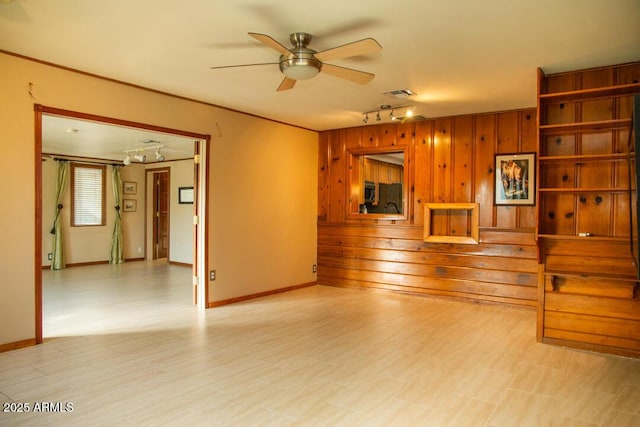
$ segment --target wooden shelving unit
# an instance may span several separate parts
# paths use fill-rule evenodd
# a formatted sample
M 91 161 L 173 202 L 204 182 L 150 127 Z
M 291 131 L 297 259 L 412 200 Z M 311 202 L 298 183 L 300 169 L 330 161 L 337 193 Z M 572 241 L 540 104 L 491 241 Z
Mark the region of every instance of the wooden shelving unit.
M 540 264 L 537 338 L 541 341 L 640 357 L 640 301 L 637 294 L 638 277 L 630 242 L 637 218 L 635 198 L 635 153 L 629 142 L 629 135 L 632 130 L 632 95 L 640 93 L 640 62 L 546 76 L 541 69 L 538 74 L 538 121 L 537 236 Z

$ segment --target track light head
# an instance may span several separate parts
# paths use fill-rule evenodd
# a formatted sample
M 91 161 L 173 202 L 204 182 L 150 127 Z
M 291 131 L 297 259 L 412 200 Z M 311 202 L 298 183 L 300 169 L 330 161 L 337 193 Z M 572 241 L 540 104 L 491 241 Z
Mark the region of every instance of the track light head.
M 125 159 L 123 161 L 124 165 L 130 165 L 133 160 L 137 162 L 142 163 L 146 162 L 146 158 L 145 151 L 155 149 L 155 157 L 158 162 L 165 161 L 165 156 L 160 153 L 160 149 L 165 148 L 165 146 L 163 145 L 158 146 L 139 148 L 124 151 L 126 155 Z
M 368 117 L 368 113 L 365 113 L 363 120 L 363 122 L 366 124 L 367 123 L 369 118 Z

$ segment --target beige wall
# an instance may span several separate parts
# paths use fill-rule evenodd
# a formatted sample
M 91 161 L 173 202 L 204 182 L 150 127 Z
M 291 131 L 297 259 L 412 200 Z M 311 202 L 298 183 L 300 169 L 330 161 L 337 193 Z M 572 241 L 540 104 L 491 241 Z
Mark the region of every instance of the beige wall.
M 311 268 L 316 256 L 317 133 L 210 106 L 140 89 L 26 60 L 0 53 L 0 94 L 0 178 L 3 183 L 3 207 L 0 211 L 2 242 L 0 246 L 0 270 L 3 276 L 0 287 L 0 345 L 35 338 L 35 270 L 41 266 L 35 266 L 35 181 L 34 104 L 123 119 L 212 136 L 210 150 L 208 265 L 217 270 L 218 279 L 210 285 L 210 302 L 315 281 Z
M 133 182 L 137 183 L 137 195 L 128 195 L 122 194 L 122 199 L 131 199 L 136 200 L 137 208 L 135 212 L 126 212 L 122 211 L 123 251 L 125 259 L 140 258 L 144 258 L 144 237 L 145 239 L 144 226 L 145 222 L 144 218 L 145 214 L 144 203 L 144 191 L 145 165 L 133 164 L 121 169 L 121 180 L 124 182 Z M 143 250 L 139 251 L 140 247 Z
M 148 219 L 146 238 L 149 242 L 145 242 L 145 215 L 149 215 L 151 211 L 145 204 L 153 202 L 146 200 L 145 181 L 145 170 L 161 167 L 169 169 L 171 178 L 170 199 L 170 248 L 169 261 L 191 264 L 193 257 L 193 205 L 179 205 L 177 196 L 178 186 L 193 186 L 193 161 L 184 160 L 143 165 L 134 163 L 121 169 L 122 182 L 135 182 L 138 190 L 135 195 L 122 195 L 123 199 L 131 199 L 137 202 L 137 211 L 121 211 L 123 235 L 123 250 L 125 259 L 137 259 L 145 257 L 145 245 L 150 250 L 152 219 Z M 70 172 L 67 178 L 67 185 L 62 204 L 68 209 L 63 209 L 61 213 L 66 264 L 73 264 L 108 261 L 115 216 L 113 208 L 114 202 L 110 169 L 108 166 L 106 178 L 106 226 L 86 227 L 70 227 Z M 55 198 L 57 170 L 57 162 L 46 158 L 42 165 L 42 266 L 51 266 L 48 254 L 52 252 L 53 238 L 50 232 L 55 214 Z M 148 258 L 152 256 L 150 251 Z

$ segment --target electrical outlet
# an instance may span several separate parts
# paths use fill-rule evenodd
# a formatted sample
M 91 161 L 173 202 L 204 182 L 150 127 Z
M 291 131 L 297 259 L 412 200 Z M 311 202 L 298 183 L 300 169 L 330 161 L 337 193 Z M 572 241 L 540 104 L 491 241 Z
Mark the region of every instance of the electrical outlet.
M 215 281 L 216 277 L 216 270 L 211 270 L 210 273 L 210 281 Z
M 317 266 L 315 263 L 312 268 L 313 273 L 317 273 Z
M 48 260 L 52 260 L 52 253 L 48 253 Z

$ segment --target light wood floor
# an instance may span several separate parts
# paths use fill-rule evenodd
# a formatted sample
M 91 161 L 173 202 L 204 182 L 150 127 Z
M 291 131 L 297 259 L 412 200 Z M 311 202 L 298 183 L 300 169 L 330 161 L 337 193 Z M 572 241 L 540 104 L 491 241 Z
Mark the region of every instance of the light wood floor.
M 0 402 L 72 402 L 73 413 L 0 414 L 0 425 L 121 426 L 134 425 L 227 426 L 640 426 L 640 360 L 567 349 L 535 343 L 535 311 L 438 299 L 317 286 L 200 312 L 190 305 L 190 268 L 134 262 L 119 266 L 90 266 L 45 273 L 45 344 L 0 354 Z

